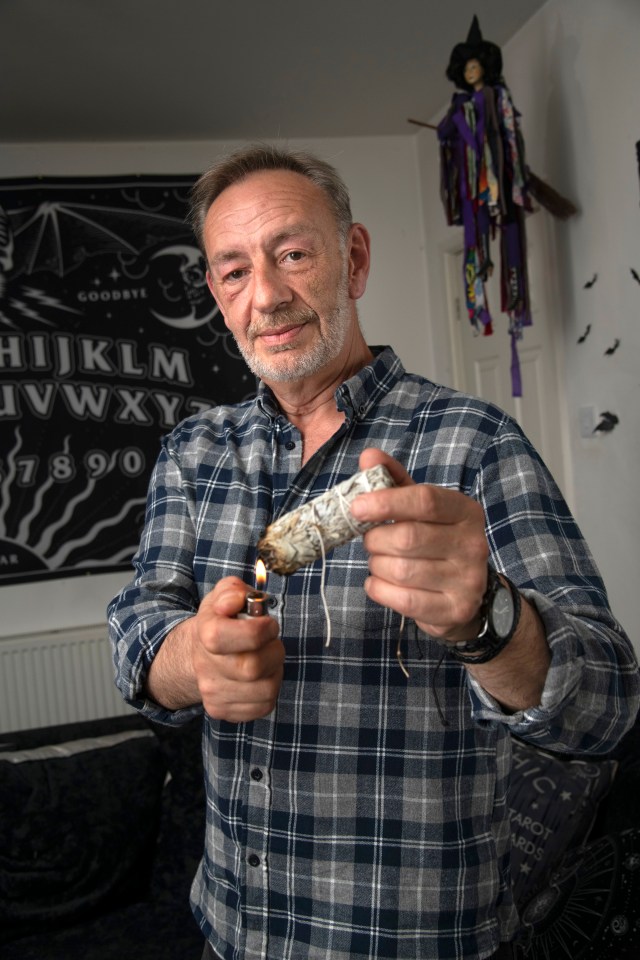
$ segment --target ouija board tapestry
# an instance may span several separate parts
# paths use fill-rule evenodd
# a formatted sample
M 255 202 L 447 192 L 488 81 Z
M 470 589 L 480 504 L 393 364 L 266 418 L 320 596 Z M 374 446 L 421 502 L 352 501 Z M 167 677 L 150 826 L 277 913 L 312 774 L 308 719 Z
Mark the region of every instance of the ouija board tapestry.
M 256 382 L 241 358 L 206 285 L 203 262 L 185 218 L 189 191 L 196 176 L 182 176 L 0 179 L 0 586 L 35 579 L 129 569 L 143 521 L 147 484 L 158 453 L 160 437 L 184 417 L 218 403 L 239 401 L 255 393 Z

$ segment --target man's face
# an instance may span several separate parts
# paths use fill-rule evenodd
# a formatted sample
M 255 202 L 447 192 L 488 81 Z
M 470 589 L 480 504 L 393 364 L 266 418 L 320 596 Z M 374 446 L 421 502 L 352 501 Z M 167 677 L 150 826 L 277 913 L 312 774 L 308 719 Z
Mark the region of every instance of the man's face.
M 304 176 L 288 171 L 268 171 L 253 174 L 223 191 L 210 207 L 204 225 L 204 239 L 209 269 L 208 284 L 247 364 L 257 376 L 267 381 L 293 381 L 314 374 L 339 356 L 356 321 L 355 301 L 349 296 L 348 257 L 345 244 L 341 241 L 335 217 L 324 192 Z

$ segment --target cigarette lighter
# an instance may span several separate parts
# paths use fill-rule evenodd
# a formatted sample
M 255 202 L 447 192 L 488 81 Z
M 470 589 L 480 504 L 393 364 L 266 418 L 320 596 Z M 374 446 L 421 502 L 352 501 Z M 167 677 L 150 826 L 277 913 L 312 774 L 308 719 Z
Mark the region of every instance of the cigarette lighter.
M 238 616 L 239 619 L 245 619 L 263 616 L 267 615 L 267 609 L 268 595 L 264 588 L 266 585 L 266 569 L 264 563 L 259 559 L 256 564 L 256 589 L 247 594 L 243 611 Z
M 266 615 L 267 595 L 264 591 L 254 591 L 253 593 L 249 593 L 246 598 L 244 609 L 238 616 L 242 619 L 258 617 Z

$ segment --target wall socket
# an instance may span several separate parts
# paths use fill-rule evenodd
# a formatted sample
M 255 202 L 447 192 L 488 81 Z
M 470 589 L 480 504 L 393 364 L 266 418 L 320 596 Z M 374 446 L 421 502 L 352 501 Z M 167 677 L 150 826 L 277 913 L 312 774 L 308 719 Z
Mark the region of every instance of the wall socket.
M 594 438 L 594 429 L 596 425 L 595 406 L 581 406 L 578 412 L 579 432 L 581 438 Z

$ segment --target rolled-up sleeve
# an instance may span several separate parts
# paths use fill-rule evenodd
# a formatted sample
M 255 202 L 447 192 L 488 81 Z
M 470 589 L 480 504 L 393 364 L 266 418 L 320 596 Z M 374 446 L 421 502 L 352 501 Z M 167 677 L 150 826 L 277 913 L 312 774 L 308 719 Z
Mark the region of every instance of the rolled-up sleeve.
M 146 681 L 150 665 L 167 635 L 182 622 L 195 614 L 199 602 L 192 574 L 195 533 L 178 465 L 164 443 L 150 482 L 144 529 L 138 551 L 133 561 L 137 576 L 109 604 L 107 613 L 115 670 L 115 682 L 125 701 L 144 715 L 161 723 L 182 724 L 203 710 L 200 705 L 177 711 L 169 711 L 147 698 L 145 692 Z
M 539 705 L 510 714 L 469 674 L 468 681 L 474 719 L 481 722 L 503 722 L 514 735 L 556 752 L 603 754 L 611 750 L 634 722 L 640 703 L 640 672 L 631 642 L 611 612 L 605 587 L 588 547 L 557 486 L 541 460 L 512 423 L 507 423 L 486 453 L 477 478 L 476 496 L 484 506 L 493 565 L 516 585 L 522 594 L 536 609 L 542 621 L 552 657 Z

